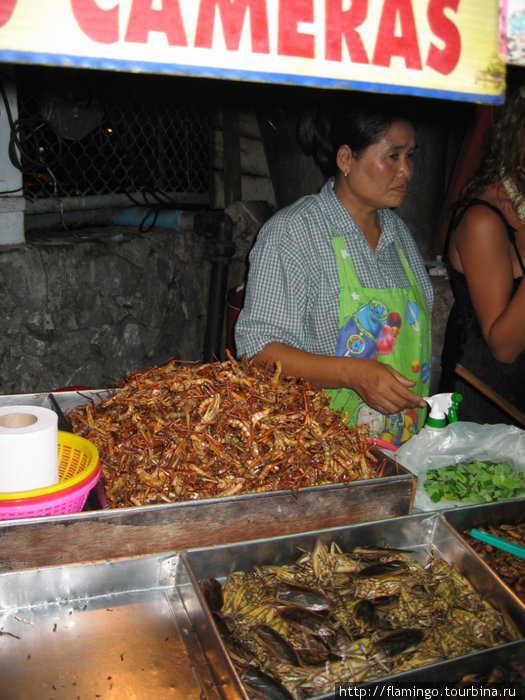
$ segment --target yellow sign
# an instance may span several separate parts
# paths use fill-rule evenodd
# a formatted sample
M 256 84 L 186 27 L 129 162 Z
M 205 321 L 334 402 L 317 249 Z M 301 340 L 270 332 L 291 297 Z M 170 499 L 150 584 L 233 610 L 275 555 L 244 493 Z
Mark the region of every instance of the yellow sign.
M 0 0 L 0 61 L 86 67 L 137 72 L 162 73 L 418 95 L 477 102 L 501 103 L 504 97 L 505 67 L 499 56 L 498 0 Z

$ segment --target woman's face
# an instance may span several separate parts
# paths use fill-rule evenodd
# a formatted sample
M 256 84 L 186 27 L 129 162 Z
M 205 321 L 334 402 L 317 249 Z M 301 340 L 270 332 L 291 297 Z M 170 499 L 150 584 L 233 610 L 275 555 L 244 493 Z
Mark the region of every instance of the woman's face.
M 347 176 L 342 178 L 341 184 L 347 194 L 354 202 L 377 209 L 396 207 L 400 205 L 407 192 L 408 183 L 413 173 L 413 161 L 416 148 L 413 125 L 405 121 L 399 121 L 394 123 L 380 141 L 370 146 L 358 157 L 353 154 L 348 146 L 342 146 L 338 153 L 338 166 Z

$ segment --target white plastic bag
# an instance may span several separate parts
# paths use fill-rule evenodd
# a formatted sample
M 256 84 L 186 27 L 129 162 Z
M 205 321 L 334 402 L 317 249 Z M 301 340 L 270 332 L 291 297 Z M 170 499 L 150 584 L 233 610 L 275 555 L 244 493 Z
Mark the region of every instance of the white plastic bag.
M 399 447 L 395 454 L 396 460 L 419 478 L 414 501 L 414 509 L 420 511 L 428 511 L 468 505 L 465 501 L 455 501 L 443 500 L 435 504 L 425 491 L 424 486 L 427 470 L 470 461 L 487 461 L 507 464 L 518 472 L 525 472 L 525 431 L 515 426 L 503 424 L 481 424 L 464 421 L 451 423 L 441 429 L 422 428 L 421 432 Z

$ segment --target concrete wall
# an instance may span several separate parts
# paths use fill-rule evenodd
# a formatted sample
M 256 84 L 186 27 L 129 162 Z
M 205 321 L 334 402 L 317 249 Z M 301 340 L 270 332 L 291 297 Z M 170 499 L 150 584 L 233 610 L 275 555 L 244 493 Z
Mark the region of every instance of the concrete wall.
M 138 236 L 128 229 L 113 229 L 110 233 L 94 229 L 85 231 L 83 239 L 59 243 L 43 239 L 40 243 L 0 247 L 0 333 L 3 340 L 0 347 L 0 392 L 4 394 L 42 392 L 73 385 L 101 388 L 111 385 L 128 371 L 148 368 L 172 357 L 196 361 L 202 357 L 210 268 L 204 238 L 190 233 L 182 234 L 162 231 Z

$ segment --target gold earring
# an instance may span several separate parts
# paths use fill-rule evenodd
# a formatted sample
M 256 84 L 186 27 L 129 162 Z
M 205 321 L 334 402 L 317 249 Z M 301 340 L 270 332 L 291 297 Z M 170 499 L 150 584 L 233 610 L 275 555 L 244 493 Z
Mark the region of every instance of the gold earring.
M 345 179 L 348 175 L 348 171 L 345 171 L 344 174 Z

